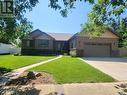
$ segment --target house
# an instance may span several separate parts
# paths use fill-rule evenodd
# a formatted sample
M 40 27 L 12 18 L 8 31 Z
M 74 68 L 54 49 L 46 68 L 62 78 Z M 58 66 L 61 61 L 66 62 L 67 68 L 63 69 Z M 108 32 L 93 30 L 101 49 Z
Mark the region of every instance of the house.
M 78 56 L 99 56 L 103 57 L 118 56 L 119 52 L 118 50 L 118 46 L 119 36 L 116 34 L 110 29 L 109 29 L 99 37 L 95 38 L 91 38 L 87 35 L 83 34 L 81 35 L 78 33 L 74 35 L 66 33 L 50 33 L 42 32 L 41 30 L 37 29 L 30 33 L 28 37 L 23 39 L 22 42 L 22 54 L 37 54 L 41 55 L 48 54 L 56 54 L 67 53 L 72 50 L 76 50 Z
M 28 54 L 32 55 L 30 54 L 34 55 L 32 54 L 43 55 L 48 55 L 55 54 L 68 53 L 69 51 L 69 39 L 73 36 L 72 34 L 64 33 L 47 33 L 40 31 L 42 30 L 37 29 L 30 33 L 28 37 L 23 39 L 22 42 L 22 54 Z

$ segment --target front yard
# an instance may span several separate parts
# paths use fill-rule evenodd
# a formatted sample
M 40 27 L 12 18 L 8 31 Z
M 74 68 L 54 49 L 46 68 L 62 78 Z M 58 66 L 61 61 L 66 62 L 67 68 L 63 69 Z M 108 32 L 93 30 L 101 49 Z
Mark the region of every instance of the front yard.
M 91 66 L 86 63 L 85 63 L 77 58 L 73 58 L 69 56 L 65 56 L 61 58 L 56 60 L 42 65 L 31 69 L 29 71 L 46 72 L 47 72 L 53 75 L 53 76 L 57 83 L 75 83 L 92 82 L 113 82 L 114 80 L 113 78 L 107 75 Z
M 39 62 L 44 61 L 55 57 L 51 56 L 20 56 L 6 55 L 0 55 L 0 71 L 3 70 L 4 67 L 4 71 L 6 69 L 11 70 L 19 68 L 33 64 Z

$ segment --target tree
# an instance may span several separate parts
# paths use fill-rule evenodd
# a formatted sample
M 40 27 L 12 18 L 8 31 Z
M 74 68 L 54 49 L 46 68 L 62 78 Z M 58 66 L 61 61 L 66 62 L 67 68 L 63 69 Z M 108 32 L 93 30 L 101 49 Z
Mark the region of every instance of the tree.
M 100 20 L 95 18 L 98 18 L 96 16 L 98 15 L 94 14 L 91 14 L 91 12 L 88 16 L 88 21 L 85 23 L 81 25 L 81 29 L 82 27 L 80 34 L 84 33 L 84 32 L 92 38 L 93 37 L 98 37 L 107 30 L 108 26 L 107 24 L 103 24 L 105 23 L 98 21 Z
M 29 25 L 29 21 L 24 17 L 24 13 L 26 13 L 26 11 L 31 11 L 33 7 L 35 7 L 38 2 L 38 0 L 15 0 L 15 17 L 11 18 L 0 18 L 0 42 L 9 43 L 11 43 L 15 38 L 17 34 L 17 28 L 17 27 L 21 26 L 25 26 L 28 22 Z M 20 34 L 25 33 L 21 31 L 18 32 L 18 33 L 21 32 Z
M 94 10 L 96 10 L 96 12 L 102 15 L 110 15 L 108 16 L 113 15 L 117 16 L 120 15 L 124 12 L 127 7 L 127 0 L 85 0 L 84 1 L 84 2 L 89 2 L 90 4 L 94 4 L 95 6 L 94 5 Z M 60 10 L 61 15 L 65 17 L 66 17 L 69 11 L 70 10 L 74 8 L 75 8 L 75 4 L 77 0 L 63 0 L 62 4 L 61 1 L 62 0 L 48 0 L 50 1 L 49 6 L 50 7 L 56 10 Z M 79 0 L 82 2 L 83 0 Z
M 14 39 L 10 41 L 11 43 L 12 44 L 18 47 L 21 47 L 21 40 L 25 37 L 31 32 L 33 28 L 32 23 L 27 21 L 27 22 L 22 23 L 24 24 L 18 24 L 16 27 L 16 31 L 15 29 L 16 32 L 14 36 Z
M 118 22 L 113 19 L 111 20 L 113 21 L 109 22 L 109 26 L 110 24 L 112 28 L 113 27 L 114 30 L 120 35 L 120 39 L 119 46 L 122 47 L 127 47 L 127 17 L 123 18 L 122 19 L 120 22 Z
M 85 30 L 85 32 L 89 32 L 89 35 L 90 33 L 92 37 L 98 36 L 102 34 L 102 33 L 106 31 L 107 28 L 111 28 L 120 35 L 120 39 L 119 46 L 122 47 L 127 47 L 127 19 L 126 15 L 124 18 L 122 15 L 125 11 L 126 8 L 127 10 L 127 1 L 125 0 L 120 1 L 116 0 L 108 1 L 110 0 L 99 0 L 101 1 L 95 4 L 93 4 L 93 6 L 92 11 L 88 14 L 89 20 L 88 18 L 88 22 L 83 25 L 83 30 Z M 118 2 L 116 2 L 113 1 L 117 1 Z M 111 3 L 113 2 L 114 2 L 115 3 Z
M 29 23 L 25 17 L 24 18 L 24 13 L 26 13 L 26 11 L 31 11 L 33 7 L 37 6 L 38 0 L 15 0 L 15 17 L 13 18 L 0 18 L 0 42 L 10 43 L 14 38 L 17 32 L 16 31 L 16 27 L 20 25 L 21 23 L 21 27 L 24 23 L 24 21 L 25 21 Z M 120 15 L 124 12 L 127 7 L 127 0 L 84 0 L 84 2 L 90 2 L 88 3 L 93 4 L 93 10 L 90 15 L 91 15 L 90 17 L 94 19 L 93 23 L 89 23 L 92 24 L 97 24 L 93 26 L 101 27 L 100 26 L 104 23 L 105 25 L 105 21 L 107 24 L 107 22 L 110 18 L 110 17 L 114 16 L 118 18 L 120 18 Z M 61 0 L 64 2 L 62 2 L 59 0 L 49 0 L 49 7 L 50 7 L 56 10 L 60 10 L 61 15 L 64 17 L 66 17 L 70 9 L 76 8 L 75 7 L 76 0 Z M 79 0 L 81 1 L 83 0 Z

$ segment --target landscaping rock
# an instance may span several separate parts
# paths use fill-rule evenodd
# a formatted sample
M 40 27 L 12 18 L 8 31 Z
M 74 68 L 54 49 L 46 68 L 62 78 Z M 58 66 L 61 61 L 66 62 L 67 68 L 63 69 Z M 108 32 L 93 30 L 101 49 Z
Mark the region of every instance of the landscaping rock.
M 27 77 L 29 79 L 36 79 L 36 76 L 34 72 L 28 72 Z
M 127 89 L 123 89 L 123 91 L 127 93 Z
M 127 84 L 120 84 L 119 87 L 124 88 L 126 88 L 127 86 Z
M 6 85 L 12 85 L 10 84 L 19 85 L 23 85 L 27 84 L 28 80 L 26 77 L 20 77 L 16 79 L 13 79 L 7 82 Z
M 127 94 L 126 94 L 123 92 L 119 92 L 118 91 L 119 95 L 127 95 Z
M 29 85 L 33 84 L 31 85 L 36 84 L 52 84 L 50 83 L 55 84 L 56 83 L 54 79 L 53 80 L 53 76 L 49 74 L 44 72 L 38 72 L 40 73 L 36 72 L 32 73 L 34 72 L 25 72 L 21 74 L 18 78 L 9 80 L 6 84 L 6 86 L 14 86 L 12 85 L 16 86 L 19 85 L 17 86 L 24 85 Z
M 119 89 L 119 86 L 113 86 L 118 89 Z
M 41 73 L 37 73 L 36 76 L 37 77 L 39 77 L 43 75 Z

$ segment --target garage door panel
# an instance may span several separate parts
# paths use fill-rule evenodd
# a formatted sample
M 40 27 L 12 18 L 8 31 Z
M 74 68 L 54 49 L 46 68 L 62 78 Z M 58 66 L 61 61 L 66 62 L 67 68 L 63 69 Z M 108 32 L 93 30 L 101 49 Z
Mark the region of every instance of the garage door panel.
M 98 57 L 102 56 L 100 57 L 109 57 L 110 55 L 110 45 L 105 44 L 107 45 L 103 44 L 85 44 L 84 53 L 85 56 L 89 56 Z

